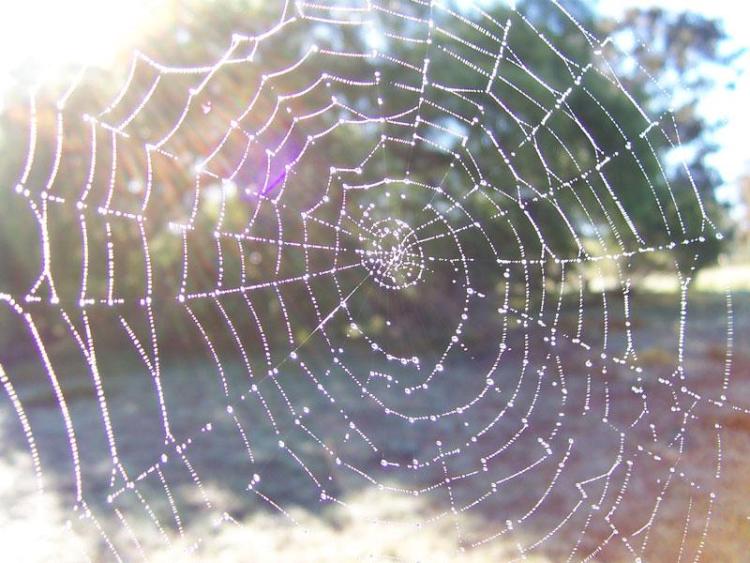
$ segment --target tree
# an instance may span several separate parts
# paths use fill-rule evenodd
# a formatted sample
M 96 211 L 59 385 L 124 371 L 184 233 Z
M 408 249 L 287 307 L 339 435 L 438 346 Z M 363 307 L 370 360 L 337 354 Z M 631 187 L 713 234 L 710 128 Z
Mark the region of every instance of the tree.
M 705 164 L 708 126 L 696 112 L 695 98 L 712 84 L 700 71 L 703 65 L 728 63 L 718 53 L 724 35 L 718 24 L 694 15 L 671 16 L 660 10 L 630 12 L 620 24 L 601 18 L 587 2 L 568 2 L 565 12 L 539 0 L 525 0 L 513 11 L 498 5 L 482 15 L 451 2 L 441 11 L 419 3 L 398 4 L 406 18 L 382 9 L 370 15 L 390 34 L 375 41 L 370 28 L 312 22 L 288 26 L 272 48 L 259 49 L 251 63 L 222 65 L 214 75 L 194 114 L 167 148 L 178 166 L 156 156 L 146 235 L 156 271 L 154 295 L 173 297 L 184 277 L 181 239 L 170 226 L 192 220 L 190 282 L 205 289 L 240 278 L 241 258 L 214 240 L 214 230 L 244 230 L 252 217 L 254 233 L 275 237 L 276 218 L 256 211 L 263 204 L 244 196 L 222 209 L 203 192 L 195 214 L 192 205 L 196 165 L 220 143 L 267 69 L 281 68 L 300 58 L 314 40 L 325 49 L 365 54 L 377 49 L 388 56 L 327 58 L 325 73 L 364 83 L 377 77 L 378 89 L 334 85 L 339 103 L 320 119 L 331 122 L 352 117 L 352 107 L 361 115 L 394 115 L 418 106 L 419 119 L 413 129 L 396 124 L 336 129 L 317 150 L 317 159 L 301 166 L 292 181 L 298 209 L 320 192 L 320 163 L 352 163 L 368 154 L 384 134 L 415 143 L 391 143 L 362 170 L 361 182 L 393 178 L 443 189 L 442 196 L 410 188 L 410 199 L 381 201 L 383 212 L 407 221 L 423 222 L 427 205 L 442 205 L 441 213 L 465 226 L 469 217 L 490 229 L 491 240 L 504 242 L 498 251 L 502 259 L 540 263 L 528 283 L 537 286 L 560 275 L 559 260 L 585 261 L 594 257 L 637 252 L 631 266 L 697 268 L 714 261 L 721 247 L 711 227 L 726 221 L 714 192 L 719 176 Z M 37 156 L 24 186 L 36 195 L 28 201 L 13 192 L 25 164 L 31 115 L 28 96 L 9 99 L 0 124 L 2 149 L 0 250 L 4 267 L 0 276 L 0 291 L 22 298 L 38 278 L 43 257 L 39 218 L 29 207 L 49 185 L 70 203 L 88 189 L 91 206 L 108 206 L 108 188 L 115 182 L 120 208 L 137 214 L 149 179 L 143 146 L 170 129 L 184 107 L 189 92 L 206 74 L 164 74 L 154 95 L 127 126 L 128 138 L 119 140 L 115 158 L 106 129 L 97 133 L 97 173 L 89 183 L 91 124 L 80 117 L 101 113 L 128 75 L 130 60 L 125 56 L 113 70 L 89 72 L 65 107 L 65 153 L 51 183 L 58 115 L 54 102 L 67 85 L 62 82 L 38 93 L 36 100 Z M 184 4 L 169 21 L 148 31 L 139 48 L 152 59 L 175 65 L 210 65 L 225 53 L 235 31 L 251 35 L 279 20 L 279 5 L 235 0 L 218 6 L 197 2 Z M 106 244 L 133 249 L 142 246 L 141 235 L 132 225 L 106 227 L 105 219 L 92 217 L 83 245 L 78 210 L 72 205 L 52 205 L 46 224 L 57 296 L 75 305 L 82 294 L 82 263 L 90 260 L 85 292 L 105 300 L 108 289 Z M 490 291 L 498 281 L 494 257 L 487 253 L 487 232 L 469 229 L 460 236 L 466 254 L 476 258 L 475 279 Z M 141 252 L 115 252 L 118 291 L 136 299 L 144 294 L 144 258 Z M 275 81 L 275 92 L 296 92 L 321 77 L 314 59 Z M 131 110 L 141 102 L 159 73 L 153 66 L 140 63 L 122 105 Z M 265 153 L 252 151 L 232 181 L 241 189 L 254 184 L 265 165 Z M 247 140 L 231 138 L 211 162 L 217 178 L 231 169 Z M 241 125 L 247 130 L 257 130 L 273 108 L 277 94 L 267 91 Z M 294 107 L 298 115 L 329 103 L 331 92 L 322 87 L 303 98 L 307 107 Z M 666 157 L 680 143 L 691 149 L 685 167 L 667 166 Z M 451 292 L 452 273 L 442 273 L 432 278 L 434 299 Z M 264 265 L 274 262 L 273 250 L 239 245 Z M 286 236 L 302 239 L 296 210 L 289 215 Z M 640 249 L 690 240 L 665 253 L 639 253 Z M 304 268 L 303 258 L 289 253 L 290 272 Z M 292 117 L 282 114 L 276 120 L 280 131 L 290 128 Z M 295 128 L 290 146 L 303 147 L 306 138 Z M 117 157 L 117 176 L 112 179 L 105 165 Z M 251 42 L 239 46 L 236 57 L 250 56 Z M 273 316 L 274 300 L 258 304 Z M 106 117 L 114 123 L 128 118 L 115 112 Z M 405 305 L 425 295 L 407 292 Z M 285 179 L 282 159 L 273 177 Z M 684 102 L 667 112 L 677 93 Z M 628 35 L 642 37 L 648 46 L 627 39 Z M 264 268 L 255 268 L 247 276 L 261 276 Z M 685 99 L 684 83 L 696 93 Z M 97 255 L 84 257 L 84 247 Z M 427 58 L 430 70 L 421 76 Z M 178 330 L 184 323 L 166 323 Z

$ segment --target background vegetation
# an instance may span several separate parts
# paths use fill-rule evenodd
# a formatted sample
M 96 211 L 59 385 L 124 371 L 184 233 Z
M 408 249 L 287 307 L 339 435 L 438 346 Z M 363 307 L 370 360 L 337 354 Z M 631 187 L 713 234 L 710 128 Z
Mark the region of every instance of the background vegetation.
M 720 229 L 729 230 L 727 213 L 715 196 L 721 177 L 706 164 L 706 156 L 715 149 L 707 140 L 711 127 L 696 111 L 696 101 L 713 84 L 703 69 L 731 62 L 719 54 L 724 35 L 718 23 L 692 14 L 674 15 L 659 10 L 631 11 L 624 21 L 614 22 L 601 17 L 588 2 L 571 3 L 575 17 L 598 38 L 612 36 L 605 58 L 635 101 L 659 121 L 666 134 L 638 137 L 644 123 L 636 108 L 615 84 L 596 73 L 587 73 L 566 101 L 601 147 L 597 153 L 575 123 L 559 111 L 547 123 L 557 138 L 542 130 L 513 161 L 527 184 L 518 188 L 510 169 L 499 161 L 497 148 L 481 137 L 471 137 L 467 148 L 477 161 L 491 163 L 485 171 L 488 183 L 517 192 L 519 205 L 505 206 L 501 195 L 472 211 L 492 228 L 492 240 L 529 241 L 530 258 L 598 256 L 617 249 L 616 236 L 628 237 L 628 228 L 601 180 L 592 176 L 587 190 L 581 175 L 623 145 L 623 136 L 634 139 L 632 149 L 639 159 L 617 158 L 607 165 L 607 174 L 621 203 L 643 238 L 638 246 L 655 246 L 705 236 L 706 242 L 634 257 L 629 263 L 632 277 L 655 270 L 686 271 L 713 263 L 722 251 L 722 243 L 707 226 L 706 216 Z M 144 160 L 135 139 L 154 139 L 158 131 L 166 130 L 184 104 L 189 80 L 171 76 L 159 88 L 159 103 L 149 105 L 128 127 L 130 138 L 118 146 L 116 178 L 105 174 L 113 154 L 107 136 L 99 134 L 96 177 L 87 179 L 91 154 L 89 124 L 77 117 L 102 111 L 126 76 L 130 61 L 125 58 L 111 70 L 89 72 L 66 106 L 65 143 L 60 169 L 52 177 L 57 121 L 54 102 L 61 89 L 40 90 L 35 107 L 39 150 L 25 188 L 37 193 L 48 191 L 73 202 L 88 188 L 89 209 L 109 206 L 107 188 L 114 181 L 119 209 L 137 212 L 148 178 Z M 541 33 L 580 67 L 603 64 L 570 20 L 540 1 L 528 0 L 518 6 L 529 25 L 515 25 L 509 43 L 514 52 L 502 69 L 495 94 L 528 123 L 537 123 L 556 100 L 524 69 L 529 68 L 544 82 L 564 90 L 571 72 L 553 58 L 536 33 Z M 3 220 L 0 224 L 0 290 L 21 299 L 39 279 L 43 261 L 39 222 L 25 199 L 14 193 L 28 150 L 30 103 L 22 88 L 11 93 L 0 121 L 0 173 Z M 277 5 L 234 0 L 217 9 L 212 3 L 183 2 L 141 36 L 137 47 L 153 59 L 174 65 L 214 62 L 226 49 L 233 31 L 253 34 L 279 17 Z M 154 299 L 174 299 L 182 277 L 181 239 L 168 225 L 186 219 L 186 200 L 194 184 L 191 167 L 210 151 L 226 132 L 226 123 L 189 122 L 171 150 L 184 165 L 160 174 L 147 213 L 150 256 L 156 270 Z M 351 52 L 365 52 L 372 47 L 370 38 L 356 27 L 319 25 L 319 29 L 290 28 L 283 43 L 258 54 L 257 65 L 227 65 L 215 79 L 210 103 L 223 122 L 241 110 L 259 68 L 276 68 L 276 61 L 296 60 L 309 47 L 311 34 L 323 46 Z M 47 218 L 55 293 L 43 282 L 38 294 L 76 304 L 82 294 L 83 250 L 77 208 L 50 204 Z M 396 148 L 364 171 L 364 181 L 399 175 L 410 166 L 414 181 L 443 186 L 450 195 L 465 194 L 467 177 L 447 172 L 454 156 L 423 142 L 416 151 Z M 142 245 L 138 230 L 114 223 L 110 233 L 93 218 L 88 229 L 89 270 L 85 293 L 101 300 L 107 295 L 106 245 L 109 240 L 117 250 Z M 211 231 L 217 227 L 219 209 L 208 202 L 196 217 L 198 235 L 189 239 L 195 286 L 207 290 L 216 284 L 218 261 Z M 316 162 L 346 162 L 370 149 L 378 132 L 341 130 L 329 136 Z M 384 105 L 356 88 L 341 89 L 337 94 L 364 114 L 392 113 L 415 102 L 412 91 L 389 86 Z M 138 252 L 117 252 L 117 294 L 134 298 L 145 296 L 143 254 Z M 386 86 L 403 80 L 403 66 L 344 58 L 327 72 L 368 81 L 378 69 Z M 496 105 L 481 114 L 482 122 L 509 146 L 519 146 L 526 132 Z M 472 71 L 436 50 L 431 61 L 431 80 L 448 85 L 472 83 Z M 301 209 L 322 172 L 313 164 L 296 172 L 294 191 Z M 319 77 L 321 69 L 306 64 L 284 79 L 278 89 L 294 92 Z M 250 197 L 228 207 L 222 227 L 245 225 L 254 208 Z M 425 50 L 394 40 L 386 46 L 391 56 L 420 66 Z M 413 36 L 420 25 L 384 13 L 380 16 L 394 35 Z M 566 226 L 554 204 L 535 196 L 561 182 L 549 180 L 551 171 L 556 179 L 573 179 L 569 189 L 558 189 L 552 199 L 573 223 Z M 462 115 L 468 112 L 465 102 L 446 92 L 432 91 L 431 101 Z M 147 90 L 155 74 L 141 66 L 128 93 L 137 102 Z M 179 348 L 188 345 L 179 338 L 183 321 L 164 321 L 165 341 Z M 251 158 L 233 181 L 242 189 L 265 163 Z M 408 204 L 397 202 L 392 214 L 406 219 L 419 213 L 425 202 L 413 197 Z M 489 53 L 498 50 L 496 41 L 474 30 L 464 38 Z M 451 295 L 451 280 L 435 275 L 428 290 L 436 296 Z M 238 146 L 230 144 L 215 163 L 217 175 L 227 171 Z M 273 247 L 246 248 L 258 263 L 269 264 Z M 492 264 L 474 269 L 475 278 L 491 284 L 497 270 Z M 11 326 L 5 324 L 1 348 L 17 355 Z M 224 263 L 226 279 L 238 278 L 239 260 Z M 458 42 L 451 47 L 470 61 L 476 50 Z M 481 233 L 467 234 L 466 249 L 482 247 Z M 489 11 L 501 23 L 512 14 L 500 4 Z M 304 98 L 311 108 L 325 102 L 326 92 Z M 508 210 L 507 222 L 490 220 L 499 205 Z M 256 230 L 272 232 L 271 218 L 261 216 Z M 426 108 L 424 118 L 459 127 Z M 551 262 L 543 278 L 553 283 L 560 273 Z M 670 164 L 678 144 L 687 167 Z M 547 249 L 532 245 L 539 225 Z M 457 139 L 433 139 L 461 151 Z M 251 114 L 243 125 L 249 130 L 259 125 Z M 299 223 L 286 235 L 300 241 Z M 413 318 L 421 328 L 430 324 L 430 318 Z M 258 102 L 266 108 L 274 101 L 269 97 Z M 541 276 L 532 277 L 530 284 L 544 283 Z M 374 300 L 372 314 L 384 305 Z M 538 100 L 545 108 L 535 107 L 528 99 Z M 331 120 L 344 113 L 333 109 Z M 258 305 L 274 308 L 272 300 Z M 542 164 L 534 151 L 546 156 Z M 45 334 L 55 327 L 41 326 Z

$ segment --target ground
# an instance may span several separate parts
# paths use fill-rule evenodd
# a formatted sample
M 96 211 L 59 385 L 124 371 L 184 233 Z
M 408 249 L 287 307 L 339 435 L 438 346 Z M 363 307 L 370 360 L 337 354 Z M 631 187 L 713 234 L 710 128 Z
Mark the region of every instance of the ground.
M 570 560 L 633 561 L 638 555 L 649 561 L 744 561 L 750 545 L 750 481 L 746 469 L 750 448 L 750 360 L 750 293 L 696 292 L 689 295 L 682 380 L 676 374 L 680 327 L 679 299 L 672 293 L 636 294 L 633 298 L 638 315 L 629 328 L 643 373 L 642 383 L 626 364 L 609 366 L 605 376 L 568 340 L 559 344 L 555 369 L 538 376 L 531 370 L 508 413 L 475 446 L 483 453 L 504 444 L 482 473 L 471 475 L 481 461 L 467 446 L 462 455 L 450 455 L 450 448 L 466 439 L 466 429 L 485 425 L 507 406 L 506 389 L 466 412 L 463 426 L 450 417 L 431 425 L 395 430 L 396 420 L 338 373 L 320 374 L 320 384 L 346 408 L 356 409 L 356 427 L 347 427 L 323 393 L 301 380 L 278 378 L 299 415 L 285 422 L 283 398 L 271 396 L 272 380 L 264 380 L 268 408 L 286 428 L 275 434 L 260 400 L 247 399 L 233 414 L 241 419 L 246 436 L 241 441 L 223 395 L 217 392 L 216 365 L 184 355 L 164 358 L 162 376 L 173 435 L 194 437 L 181 454 L 173 452 L 154 465 L 165 448 L 157 410 L 150 405 L 154 383 L 126 356 L 104 358 L 101 374 L 122 464 L 137 484 L 132 488 L 113 472 L 100 409 L 86 369 L 75 363 L 57 366 L 79 444 L 86 505 L 70 513 L 75 501 L 70 449 L 53 389 L 35 359 L 4 366 L 32 426 L 44 473 L 45 494 L 40 497 L 25 434 L 7 394 L 0 404 L 3 453 L 0 462 L 0 538 L 4 551 L 24 560 L 114 560 L 139 560 L 145 551 L 154 560 L 180 559 L 187 548 L 202 560 L 245 561 L 403 560 L 407 561 Z M 475 365 L 452 366 L 430 394 L 429 413 L 474 393 Z M 511 354 L 495 376 L 515 384 L 522 357 Z M 246 376 L 239 361 L 228 360 L 223 364 L 229 385 L 242 385 Z M 625 341 L 626 324 L 615 313 L 609 320 L 609 339 Z M 518 435 L 518 423 L 528 411 L 532 431 Z M 401 394 L 388 404 L 395 411 L 406 406 L 410 398 Z M 733 319 L 731 356 L 727 355 L 727 314 Z M 388 395 L 389 382 L 372 381 L 373 390 Z M 559 327 L 575 327 L 576 320 L 563 314 Z M 644 415 L 642 394 L 632 390 L 644 386 L 649 410 Z M 341 467 L 330 449 L 361 474 Z M 726 389 L 723 382 L 728 359 L 732 370 Z M 420 471 L 403 470 L 418 459 Z M 546 332 L 528 332 L 541 343 Z

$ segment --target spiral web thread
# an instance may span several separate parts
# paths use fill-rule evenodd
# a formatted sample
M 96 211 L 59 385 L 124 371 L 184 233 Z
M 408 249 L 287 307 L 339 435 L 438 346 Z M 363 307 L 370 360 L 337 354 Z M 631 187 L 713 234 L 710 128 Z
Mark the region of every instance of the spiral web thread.
M 397 3 L 285 3 L 277 24 L 258 36 L 233 35 L 229 48 L 213 65 L 167 66 L 137 52 L 121 90 L 105 108 L 80 115 L 68 110 L 86 75 L 82 72 L 52 108 L 57 134 L 49 163 L 41 159 L 37 128 L 40 110 L 32 93 L 28 154 L 15 192 L 27 203 L 38 226 L 41 270 L 28 295 L 0 295 L 25 326 L 54 393 L 64 431 L 74 499 L 70 526 L 95 530 L 111 558 L 152 549 L 131 523 L 143 518 L 165 545 L 181 534 L 193 552 L 219 528 L 244 524 L 212 494 L 222 478 L 221 456 L 242 454 L 237 496 L 303 526 L 285 501 L 284 480 L 273 460 L 287 460 L 315 502 L 415 534 L 448 521 L 461 552 L 508 541 L 508 559 L 523 558 L 559 540 L 569 560 L 619 553 L 638 560 L 648 551 L 651 528 L 660 525 L 663 499 L 678 495 L 684 533 L 678 556 L 699 559 L 708 535 L 721 467 L 721 425 L 715 424 L 711 480 L 694 478 L 688 431 L 718 409 L 748 412 L 727 400 L 731 371 L 732 313 L 727 295 L 725 370 L 709 390 L 693 390 L 685 365 L 691 268 L 674 260 L 680 295 L 673 370 L 660 376 L 642 365 L 631 329 L 634 316 L 629 265 L 637 256 L 689 247 L 698 255 L 706 238 L 720 236 L 705 211 L 700 226 L 667 220 L 662 193 L 650 202 L 671 242 L 651 245 L 617 195 L 623 188 L 606 170 L 615 160 L 655 158 L 651 138 L 673 139 L 678 127 L 671 113 L 653 116 L 628 95 L 606 55 L 615 43 L 596 39 L 554 0 L 548 7 L 574 22 L 594 58 L 585 66 L 569 58 L 520 11 L 499 22 L 478 6 L 418 0 Z M 431 275 L 449 271 L 463 301 L 422 305 L 445 309 L 444 345 L 438 351 L 411 353 L 394 317 L 374 332 L 366 304 L 371 295 L 428 291 Z M 208 394 L 221 406 L 205 420 L 178 422 L 185 385 L 168 382 L 159 315 L 178 310 L 215 368 Z M 117 429 L 137 422 L 117 412 L 117 395 L 110 399 L 105 363 L 111 348 L 128 349 L 150 381 L 150 404 L 141 414 L 151 461 L 130 459 Z M 67 345 L 79 354 L 97 405 L 100 429 L 79 426 L 67 386 L 37 325 L 40 316 L 64 323 Z M 58 292 L 49 224 L 59 212 L 76 216 L 82 246 L 77 296 Z M 435 515 L 391 523 L 337 495 L 349 482 L 387 498 L 425 498 L 439 506 Z M 293 28 L 316 29 L 370 28 L 367 52 L 341 52 L 325 33 L 311 32 L 299 59 L 279 61 L 272 55 Z M 546 83 L 513 49 L 514 30 L 530 28 L 548 56 L 569 75 L 566 87 Z M 23 431 L 40 491 L 48 485 L 44 451 L 8 367 L 1 378 Z M 178 286 L 161 295 L 152 264 L 154 224 L 167 233 L 182 255 Z M 629 135 L 586 84 L 591 74 L 629 98 L 642 118 L 637 136 Z M 578 88 L 619 133 L 615 150 L 603 150 L 567 101 Z M 558 255 L 532 211 L 541 204 L 554 210 L 579 251 L 573 256 Z M 212 101 L 213 85 L 225 69 L 250 69 L 238 103 L 225 108 Z M 144 134 L 163 85 L 172 81 L 185 95 L 163 126 Z M 322 156 L 317 151 L 342 130 L 374 139 L 364 154 Z M 555 117 L 571 121 L 587 143 L 593 165 L 583 168 L 554 127 Z M 590 303 L 579 267 L 615 272 L 616 288 Z M 125 287 L 118 280 L 119 257 L 136 253 L 143 263 L 142 287 Z M 108 484 L 98 488 L 86 436 L 104 430 L 97 461 L 108 460 Z M 398 69 L 396 82 L 377 69 L 367 80 L 338 72 L 342 60 Z M 509 145 L 484 117 L 488 106 L 502 111 L 521 140 Z M 423 148 L 446 156 L 434 185 L 419 178 Z M 538 101 L 503 75 L 504 65 L 536 81 L 549 96 Z M 474 77 L 466 84 L 445 84 L 432 78 L 437 60 Z M 66 164 L 67 143 L 90 143 L 90 162 Z M 159 197 L 174 169 L 188 179 L 171 202 Z M 115 325 L 122 340 L 95 344 L 97 323 Z M 514 186 L 492 186 L 486 171 L 499 166 L 510 171 Z M 528 180 L 517 164 L 523 159 L 535 161 L 547 187 Z M 560 177 L 552 160 L 561 154 L 579 169 L 574 177 Z M 419 202 L 416 218 L 394 216 L 394 201 Z M 494 267 L 496 288 L 472 277 L 478 264 Z M 70 165 L 86 172 L 84 182 L 73 191 L 64 175 Z M 214 239 L 215 256 L 194 255 L 194 240 Z M 510 88 L 525 101 L 524 109 L 509 107 L 498 88 Z M 318 78 L 301 86 L 287 81 L 302 68 L 314 70 Z M 471 528 L 472 518 L 489 506 L 493 515 L 480 533 Z M 519 210 L 531 231 L 520 232 L 507 217 L 507 209 Z M 493 53 L 463 38 L 471 30 L 497 46 Z M 372 116 L 356 106 L 357 96 L 369 97 L 382 112 Z M 191 137 L 206 134 L 206 149 L 185 156 Z M 475 141 L 494 148 L 495 162 L 474 156 Z M 70 138 L 65 127 L 82 119 L 88 138 Z M 90 269 L 104 270 L 106 287 L 90 287 Z M 106 249 L 89 248 L 90 232 L 103 231 Z M 561 310 L 576 309 L 577 324 L 561 326 Z M 419 459 L 397 452 L 400 443 L 417 444 Z M 545 154 L 540 136 L 556 140 L 557 155 Z M 410 37 L 394 34 L 386 22 L 409 25 Z M 306 303 L 284 297 L 290 286 L 309 296 Z M 498 241 L 493 227 L 502 223 L 515 237 Z M 478 337 L 492 342 L 490 355 L 474 351 Z M 477 234 L 484 248 L 466 247 L 465 233 Z M 264 318 L 259 303 L 273 302 L 275 318 Z M 33 182 L 34 170 L 47 165 L 47 182 Z M 223 444 L 206 459 L 193 453 L 213 444 Z M 409 107 L 393 107 L 388 98 L 396 90 Z M 388 162 L 391 152 L 405 155 L 403 169 Z M 587 223 L 591 245 L 580 239 L 580 223 Z M 396 45 L 414 58 L 402 61 L 390 47 Z M 625 328 L 615 335 L 611 325 L 617 315 Z M 547 284 L 551 267 L 560 274 L 556 285 Z M 532 501 L 513 506 L 519 490 Z M 451 397 L 443 408 L 430 394 Z M 522 300 L 513 300 L 510 289 L 521 287 Z M 678 202 L 665 174 L 668 198 Z M 470 61 L 456 47 L 473 52 Z

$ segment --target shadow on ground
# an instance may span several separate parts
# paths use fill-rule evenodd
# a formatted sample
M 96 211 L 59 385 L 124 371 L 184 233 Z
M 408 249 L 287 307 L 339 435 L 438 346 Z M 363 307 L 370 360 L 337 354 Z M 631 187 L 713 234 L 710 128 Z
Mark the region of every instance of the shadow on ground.
M 502 348 L 485 347 L 460 362 L 447 362 L 424 388 L 426 373 L 409 364 L 374 359 L 360 342 L 333 356 L 317 352 L 331 347 L 314 339 L 274 373 L 251 362 L 252 376 L 238 355 L 199 349 L 185 355 L 163 354 L 157 379 L 131 347 L 97 359 L 102 396 L 89 367 L 66 346 L 52 347 L 50 359 L 68 412 L 64 413 L 48 373 L 36 358 L 5 365 L 6 396 L 1 408 L 4 451 L 2 459 L 2 542 L 34 560 L 65 551 L 72 561 L 183 557 L 186 550 L 201 559 L 246 560 L 352 560 L 365 558 L 411 560 L 635 560 L 739 560 L 750 537 L 747 508 L 741 502 L 750 492 L 742 461 L 750 452 L 750 417 L 746 413 L 750 361 L 739 341 L 747 332 L 749 295 L 735 295 L 728 311 L 725 295 L 692 295 L 680 346 L 680 309 L 677 295 L 634 295 L 631 307 L 640 314 L 627 320 L 611 302 L 604 332 L 601 317 L 581 318 L 564 308 L 551 326 L 533 322 L 550 315 L 509 315 Z M 727 315 L 733 318 L 734 355 L 727 356 Z M 45 494 L 39 496 L 36 467 L 41 467 Z M 79 462 L 75 469 L 72 434 Z

